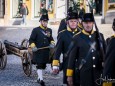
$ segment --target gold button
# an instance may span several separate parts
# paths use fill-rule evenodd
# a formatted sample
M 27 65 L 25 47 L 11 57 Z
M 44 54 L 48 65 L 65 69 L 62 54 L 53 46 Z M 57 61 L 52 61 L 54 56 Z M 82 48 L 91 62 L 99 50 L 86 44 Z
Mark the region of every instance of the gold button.
M 89 35 L 89 38 L 91 38 L 91 35 Z
M 95 57 L 91 57 L 93 58 L 94 61 L 95 59 Z
M 93 52 L 94 52 L 93 48 L 92 51 Z

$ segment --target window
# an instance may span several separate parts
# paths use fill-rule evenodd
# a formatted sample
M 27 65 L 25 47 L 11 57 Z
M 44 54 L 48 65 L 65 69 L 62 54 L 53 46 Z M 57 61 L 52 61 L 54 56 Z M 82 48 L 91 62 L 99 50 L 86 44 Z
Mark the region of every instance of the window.
M 115 9 L 115 0 L 108 0 L 108 6 L 109 8 L 107 9 Z
M 34 15 L 33 13 L 34 18 L 37 18 L 41 16 L 41 14 L 43 14 L 47 12 L 50 14 L 53 14 L 54 10 L 53 5 L 53 0 L 34 0 L 34 3 L 33 1 L 34 4 L 33 5 L 34 9 L 33 7 L 34 11 Z
M 20 13 L 20 9 L 22 5 L 23 1 L 21 0 L 12 0 L 12 18 L 20 18 L 21 17 Z
M 109 0 L 109 3 L 115 3 L 115 0 Z
M 34 18 L 36 18 L 40 16 L 40 0 L 34 0 Z
M 49 13 L 53 13 L 53 0 L 49 0 L 47 8 Z
M 5 10 L 5 0 L 0 0 L 0 18 L 4 18 Z

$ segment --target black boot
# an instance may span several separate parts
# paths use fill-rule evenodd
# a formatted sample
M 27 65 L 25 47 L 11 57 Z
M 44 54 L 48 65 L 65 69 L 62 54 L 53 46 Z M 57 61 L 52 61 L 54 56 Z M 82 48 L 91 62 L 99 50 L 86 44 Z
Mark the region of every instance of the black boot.
M 40 82 L 41 86 L 45 86 L 45 83 L 42 79 Z
M 38 83 L 42 86 L 46 86 L 44 81 L 42 80 L 37 80 Z

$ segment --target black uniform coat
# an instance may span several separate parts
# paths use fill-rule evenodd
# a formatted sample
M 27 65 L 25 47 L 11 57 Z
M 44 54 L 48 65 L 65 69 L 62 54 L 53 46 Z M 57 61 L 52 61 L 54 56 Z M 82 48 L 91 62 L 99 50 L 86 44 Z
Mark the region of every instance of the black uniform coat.
M 49 46 L 49 45 L 51 42 L 52 40 L 53 42 L 52 31 L 50 28 L 47 28 L 46 30 L 40 27 L 35 27 L 37 28 L 34 28 L 31 34 L 29 41 L 30 44 L 35 43 L 36 47 L 39 48 L 45 47 Z M 43 63 L 47 63 L 49 59 L 49 49 L 42 49 L 44 50 L 40 50 L 38 51 L 33 53 L 33 62 L 38 63 L 36 64 Z
M 103 73 L 104 78 L 105 76 L 112 79 L 115 79 L 115 36 L 112 36 L 110 40 L 109 41 L 107 48 L 107 49 L 106 55 L 104 68 Z
M 106 39 L 106 45 L 108 45 L 111 39 L 115 37 L 113 36 L 109 37 Z
M 58 33 L 63 30 L 67 28 L 66 19 L 65 17 L 64 19 L 62 19 L 59 26 Z
M 81 31 L 76 29 L 76 31 L 75 32 L 72 32 L 72 31 L 68 31 L 68 29 L 66 29 L 60 32 L 60 33 L 58 34 L 58 37 L 57 37 L 56 51 L 55 51 L 54 60 L 59 60 L 60 58 L 61 53 L 63 54 L 63 72 L 65 73 L 63 75 L 64 80 L 63 80 L 64 83 L 67 83 L 67 78 L 66 78 L 66 68 L 67 68 L 68 57 L 65 57 L 65 55 L 67 52 L 68 51 L 68 48 L 71 42 L 71 41 L 74 34 L 78 33 L 80 31 Z M 70 29 L 70 28 L 69 28 Z M 61 66 L 62 66 L 62 65 Z
M 71 72 L 69 75 L 69 72 L 74 70 L 75 66 L 76 67 L 76 71 L 74 72 L 76 72 L 75 76 L 76 74 L 75 78 L 77 83 L 80 83 L 80 86 L 97 86 L 95 82 L 97 78 L 98 80 L 100 76 L 100 75 L 102 72 L 102 63 L 103 59 L 100 55 L 98 41 L 97 42 L 97 37 L 96 32 L 91 31 L 93 32 L 90 34 L 84 31 L 84 30 L 79 34 L 75 35 L 72 42 L 73 42 L 73 48 L 71 50 L 69 57 L 67 72 L 67 76 L 72 76 Z M 86 40 L 90 41 L 91 43 L 95 43 L 93 42 L 97 43 L 95 45 L 95 49 L 91 49 L 89 56 L 88 54 L 88 59 L 87 59 L 85 64 L 84 64 L 80 70 L 78 70 L 79 67 L 81 63 L 81 60 L 86 58 L 88 52 L 90 48 L 90 46 Z M 103 42 L 105 42 L 104 40 L 103 38 Z M 104 44 L 105 46 L 105 43 Z

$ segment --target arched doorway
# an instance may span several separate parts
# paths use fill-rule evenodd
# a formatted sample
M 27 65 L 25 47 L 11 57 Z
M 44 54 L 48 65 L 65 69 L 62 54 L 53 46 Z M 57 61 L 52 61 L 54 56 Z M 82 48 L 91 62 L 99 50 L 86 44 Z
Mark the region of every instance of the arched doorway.
M 4 18 L 5 10 L 5 0 L 0 0 L 0 18 Z

